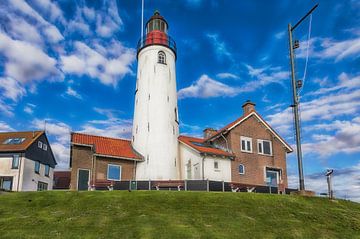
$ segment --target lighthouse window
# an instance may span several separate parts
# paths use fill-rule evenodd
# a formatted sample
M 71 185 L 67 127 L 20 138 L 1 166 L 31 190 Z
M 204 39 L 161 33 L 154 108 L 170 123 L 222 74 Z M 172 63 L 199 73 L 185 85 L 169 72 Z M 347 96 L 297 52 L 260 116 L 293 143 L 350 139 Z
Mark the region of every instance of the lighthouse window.
M 159 51 L 158 54 L 158 63 L 165 64 L 166 64 L 166 56 L 164 52 L 163 51 Z

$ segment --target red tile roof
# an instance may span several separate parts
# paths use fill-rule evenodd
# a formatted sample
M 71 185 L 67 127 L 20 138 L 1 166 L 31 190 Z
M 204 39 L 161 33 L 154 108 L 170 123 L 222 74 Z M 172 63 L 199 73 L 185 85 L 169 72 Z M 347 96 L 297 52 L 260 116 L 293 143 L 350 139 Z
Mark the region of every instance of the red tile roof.
M 234 157 L 236 156 L 232 154 L 223 150 L 209 146 L 204 145 L 204 146 L 197 145 L 196 143 L 201 144 L 205 143 L 204 142 L 204 139 L 186 136 L 181 135 L 178 139 L 183 143 L 193 148 L 201 153 L 204 153 L 217 155 L 230 157 Z
M 28 131 L 24 132 L 4 132 L 0 133 L 0 152 L 17 152 L 24 151 L 38 138 L 43 134 L 44 134 L 44 131 Z M 22 143 L 18 144 L 4 144 L 5 141 L 10 138 L 25 138 L 25 139 Z
M 94 146 L 95 153 L 100 155 L 116 157 L 128 159 L 134 159 L 139 160 L 143 158 L 133 150 L 130 139 L 129 140 L 99 136 L 85 134 L 79 133 L 71 133 L 71 143 L 76 144 Z

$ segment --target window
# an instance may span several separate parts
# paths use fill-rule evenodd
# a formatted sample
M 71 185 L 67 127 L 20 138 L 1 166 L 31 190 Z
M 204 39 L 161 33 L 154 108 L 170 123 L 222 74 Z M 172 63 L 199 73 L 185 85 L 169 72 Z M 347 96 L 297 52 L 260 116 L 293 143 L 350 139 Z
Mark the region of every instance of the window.
M 45 165 L 45 176 L 49 177 L 50 170 L 50 166 L 49 165 Z
M 47 144 L 44 143 L 42 149 L 43 147 L 43 150 L 47 151 Z
M 158 63 L 165 64 L 166 64 L 166 56 L 164 52 L 163 51 L 159 51 L 158 54 Z
M 241 151 L 244 152 L 252 153 L 252 138 L 246 137 L 241 136 Z
M 35 162 L 35 170 L 34 168 L 35 172 L 35 173 L 39 174 L 40 170 L 40 162 L 36 161 Z
M 277 187 L 279 182 L 279 171 L 275 170 L 271 170 L 267 169 L 266 172 L 266 181 L 269 186 Z
M 12 165 L 12 169 L 18 169 L 19 167 L 19 155 L 13 155 Z
M 245 168 L 243 164 L 240 164 L 238 170 L 239 168 L 239 174 L 245 174 Z
M 272 148 L 271 141 L 267 140 L 259 140 L 257 141 L 258 143 L 258 152 L 259 154 L 268 155 L 272 155 Z
M 6 139 L 3 143 L 4 144 L 11 144 L 15 145 L 20 144 L 26 139 L 24 138 L 10 138 Z
M 178 120 L 178 115 L 177 108 L 174 109 L 175 117 L 175 122 L 179 123 Z
M 109 180 L 120 181 L 121 179 L 121 166 L 119 165 L 108 164 L 107 179 Z
M 41 148 L 42 148 L 43 143 L 40 141 L 38 141 L 38 147 Z
M 43 182 L 39 181 L 37 185 L 37 191 L 44 191 L 48 190 L 48 184 Z

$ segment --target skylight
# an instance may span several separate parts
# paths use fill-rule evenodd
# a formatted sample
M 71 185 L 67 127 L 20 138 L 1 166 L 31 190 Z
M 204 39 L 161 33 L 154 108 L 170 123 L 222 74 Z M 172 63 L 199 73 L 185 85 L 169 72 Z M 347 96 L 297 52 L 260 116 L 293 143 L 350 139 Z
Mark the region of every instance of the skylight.
M 16 145 L 20 144 L 26 139 L 24 138 L 10 138 L 6 139 L 3 143 L 3 144 Z

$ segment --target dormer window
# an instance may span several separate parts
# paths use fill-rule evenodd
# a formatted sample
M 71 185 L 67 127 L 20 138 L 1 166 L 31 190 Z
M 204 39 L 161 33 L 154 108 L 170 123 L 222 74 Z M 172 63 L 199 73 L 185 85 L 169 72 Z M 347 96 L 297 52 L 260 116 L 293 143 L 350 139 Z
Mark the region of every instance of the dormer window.
M 164 52 L 163 51 L 159 51 L 158 54 L 158 63 L 165 64 L 166 64 L 166 56 Z

